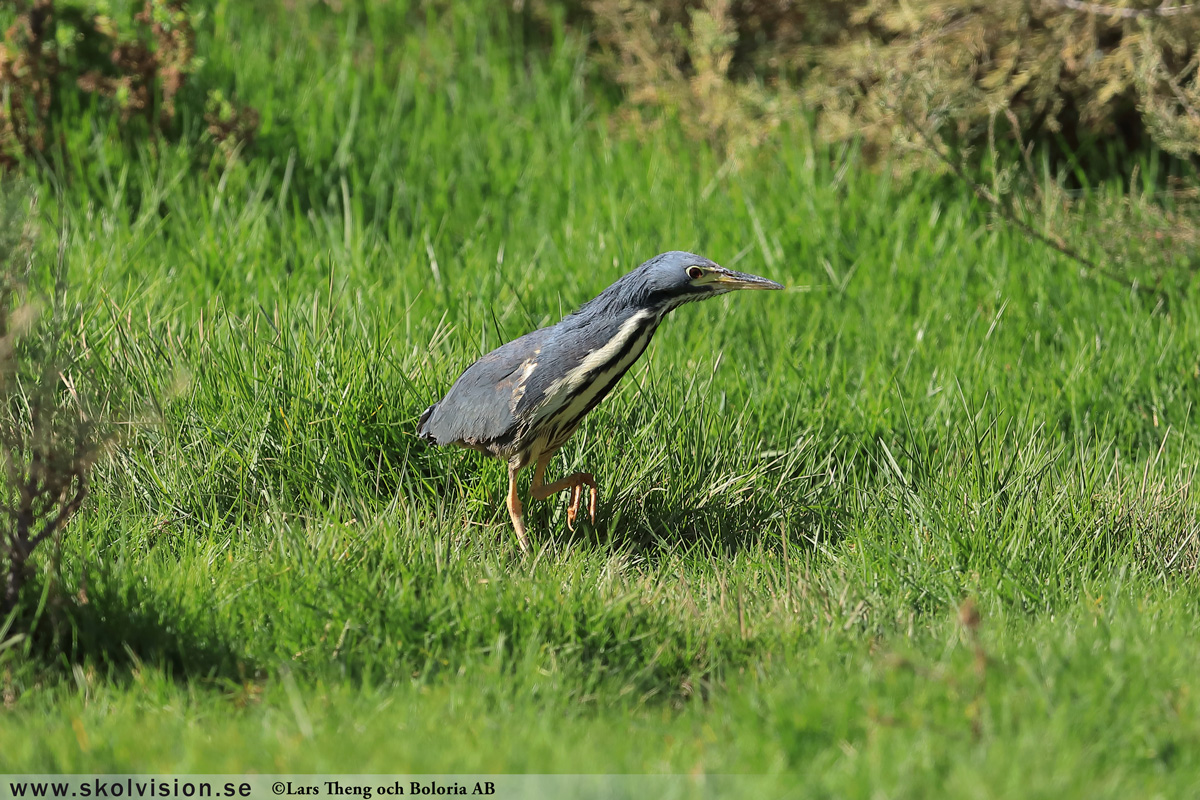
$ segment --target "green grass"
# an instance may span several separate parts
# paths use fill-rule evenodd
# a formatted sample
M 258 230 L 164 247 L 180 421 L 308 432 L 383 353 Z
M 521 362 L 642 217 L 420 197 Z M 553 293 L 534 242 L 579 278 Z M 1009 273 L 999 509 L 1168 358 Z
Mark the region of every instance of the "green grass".
M 769 773 L 797 793 L 819 796 L 1188 796 L 1200 789 L 1198 509 L 1190 490 L 1200 452 L 1192 418 L 1200 381 L 1200 305 L 1180 297 L 1166 314 L 988 219 L 964 191 L 932 176 L 897 185 L 795 127 L 737 171 L 666 123 L 637 139 L 624 134 L 575 37 L 457 4 L 441 14 L 372 3 L 340 14 L 299 2 L 296 12 L 211 1 L 200 24 L 204 79 L 260 109 L 261 138 L 233 165 L 214 158 L 197 120 L 185 118 L 180 142 L 124 143 L 113 121 L 78 110 L 54 195 L 43 172 L 44 251 L 65 221 L 71 284 L 88 340 L 139 397 L 128 416 L 140 422 L 97 473 L 95 494 L 64 537 L 62 575 L 42 574 L 24 611 L 38 616 L 33 633 L 0 651 L 5 703 L 0 719 L 0 768 L 10 771 L 652 772 Z M 590 469 L 601 482 L 600 523 L 568 533 L 562 499 L 529 505 L 535 558 L 521 559 L 504 508 L 505 466 L 472 453 L 425 448 L 413 435 L 417 416 L 480 353 L 573 309 L 645 258 L 678 247 L 787 283 L 789 292 L 734 295 L 680 309 L 660 330 L 647 354 L 564 449 L 551 470 Z M 977 629 L 958 621 L 966 597 L 980 610 Z

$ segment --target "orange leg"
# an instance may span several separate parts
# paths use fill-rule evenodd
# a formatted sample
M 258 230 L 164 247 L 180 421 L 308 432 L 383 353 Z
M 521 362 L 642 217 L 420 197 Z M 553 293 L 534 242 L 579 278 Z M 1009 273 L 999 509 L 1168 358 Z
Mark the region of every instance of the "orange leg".
M 531 494 L 534 499 L 543 500 L 554 494 L 568 489 L 572 491 L 567 520 L 568 528 L 572 530 L 582 496 L 582 488 L 586 485 L 590 488 L 588 510 L 591 521 L 595 523 L 598 488 L 593 475 L 585 472 L 577 472 L 564 478 L 549 484 L 543 484 L 544 471 L 553 455 L 549 453 L 539 457 L 531 485 Z
M 522 505 L 517 494 L 517 474 L 520 468 L 509 465 L 509 489 L 507 503 L 514 528 L 516 532 L 520 549 L 523 554 L 528 553 L 528 547 Z

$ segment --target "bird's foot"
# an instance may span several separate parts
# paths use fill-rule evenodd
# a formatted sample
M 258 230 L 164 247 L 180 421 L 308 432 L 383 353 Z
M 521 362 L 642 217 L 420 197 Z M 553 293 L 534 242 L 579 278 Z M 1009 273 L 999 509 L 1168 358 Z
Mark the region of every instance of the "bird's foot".
M 518 546 L 520 551 L 523 556 L 529 554 L 529 547 L 526 533 L 526 529 L 523 518 L 518 519 L 514 517 L 514 528 L 516 533 Z
M 581 472 L 571 476 L 573 484 L 571 498 L 567 511 L 567 524 L 569 530 L 574 531 L 574 522 L 578 514 L 579 505 L 582 498 L 582 492 L 584 485 L 589 486 L 589 497 L 588 510 L 590 519 L 593 525 L 595 524 L 598 487 L 594 477 L 589 473 Z

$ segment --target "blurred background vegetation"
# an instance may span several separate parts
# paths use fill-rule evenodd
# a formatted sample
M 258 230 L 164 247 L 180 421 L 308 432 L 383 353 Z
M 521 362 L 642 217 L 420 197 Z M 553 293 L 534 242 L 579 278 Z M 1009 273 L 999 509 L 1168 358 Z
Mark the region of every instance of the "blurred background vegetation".
M 755 154 L 778 143 L 781 127 L 812 126 L 817 140 L 857 148 L 870 164 L 902 175 L 928 169 L 966 181 L 997 215 L 1077 260 L 1084 268 L 1167 299 L 1190 284 L 1200 264 L 1200 190 L 1195 171 L 1200 148 L 1200 17 L 1194 6 L 1147 2 L 1090 3 L 1079 0 L 1000 0 L 993 2 L 825 0 L 513 0 L 502 7 L 535 38 L 550 39 L 566 26 L 589 40 L 590 77 L 610 87 L 620 132 L 635 137 L 669 120 L 725 153 L 730 171 L 754 165 Z M 174 0 L 21 0 L 1 15 L 0 78 L 6 87 L 0 113 L 0 165 L 11 168 L 22 159 L 53 160 L 74 138 L 61 122 L 88 102 L 110 108 L 130 142 L 151 135 L 176 136 L 189 126 L 203 126 L 214 151 L 224 159 L 252 143 L 261 125 L 259 110 L 241 103 L 196 47 L 193 16 L 209 6 Z M 340 13 L 355 9 L 354 1 L 296 0 L 289 7 Z M 410 7 L 414 20 L 445 5 L 435 0 Z M 1122 191 L 1084 191 L 1116 178 Z M 1137 167 L 1147 153 L 1156 159 L 1152 175 Z
M 1195 167 L 1200 148 L 1200 10 L 1191 5 L 1144 2 L 1087 3 L 1076 0 L 1000 0 L 996 2 L 823 0 L 594 0 L 569 4 L 568 19 L 592 32 L 598 71 L 621 88 L 626 118 L 634 127 L 661 124 L 665 112 L 695 137 L 708 139 L 737 161 L 771 142 L 784 122 L 810 121 L 821 141 L 855 146 L 877 167 L 905 173 L 931 169 L 964 179 L 1001 216 L 1077 259 L 1082 265 L 1128 284 L 1172 291 L 1188 286 L 1200 264 Z M 1137 153 L 1162 152 L 1170 163 L 1150 177 L 1136 171 Z M 1080 190 L 1114 177 L 1125 185 L 1119 196 L 1084 196 Z M 562 13 L 559 5 L 531 0 L 531 14 L 549 20 Z

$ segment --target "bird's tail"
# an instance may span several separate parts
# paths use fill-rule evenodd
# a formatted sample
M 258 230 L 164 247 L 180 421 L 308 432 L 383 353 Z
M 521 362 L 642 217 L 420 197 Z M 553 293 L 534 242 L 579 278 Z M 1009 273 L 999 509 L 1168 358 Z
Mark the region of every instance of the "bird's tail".
M 419 419 L 417 429 L 418 438 L 432 444 L 439 444 L 430 429 L 429 424 L 434 412 L 437 407 L 437 403 L 434 403 L 425 410 Z

